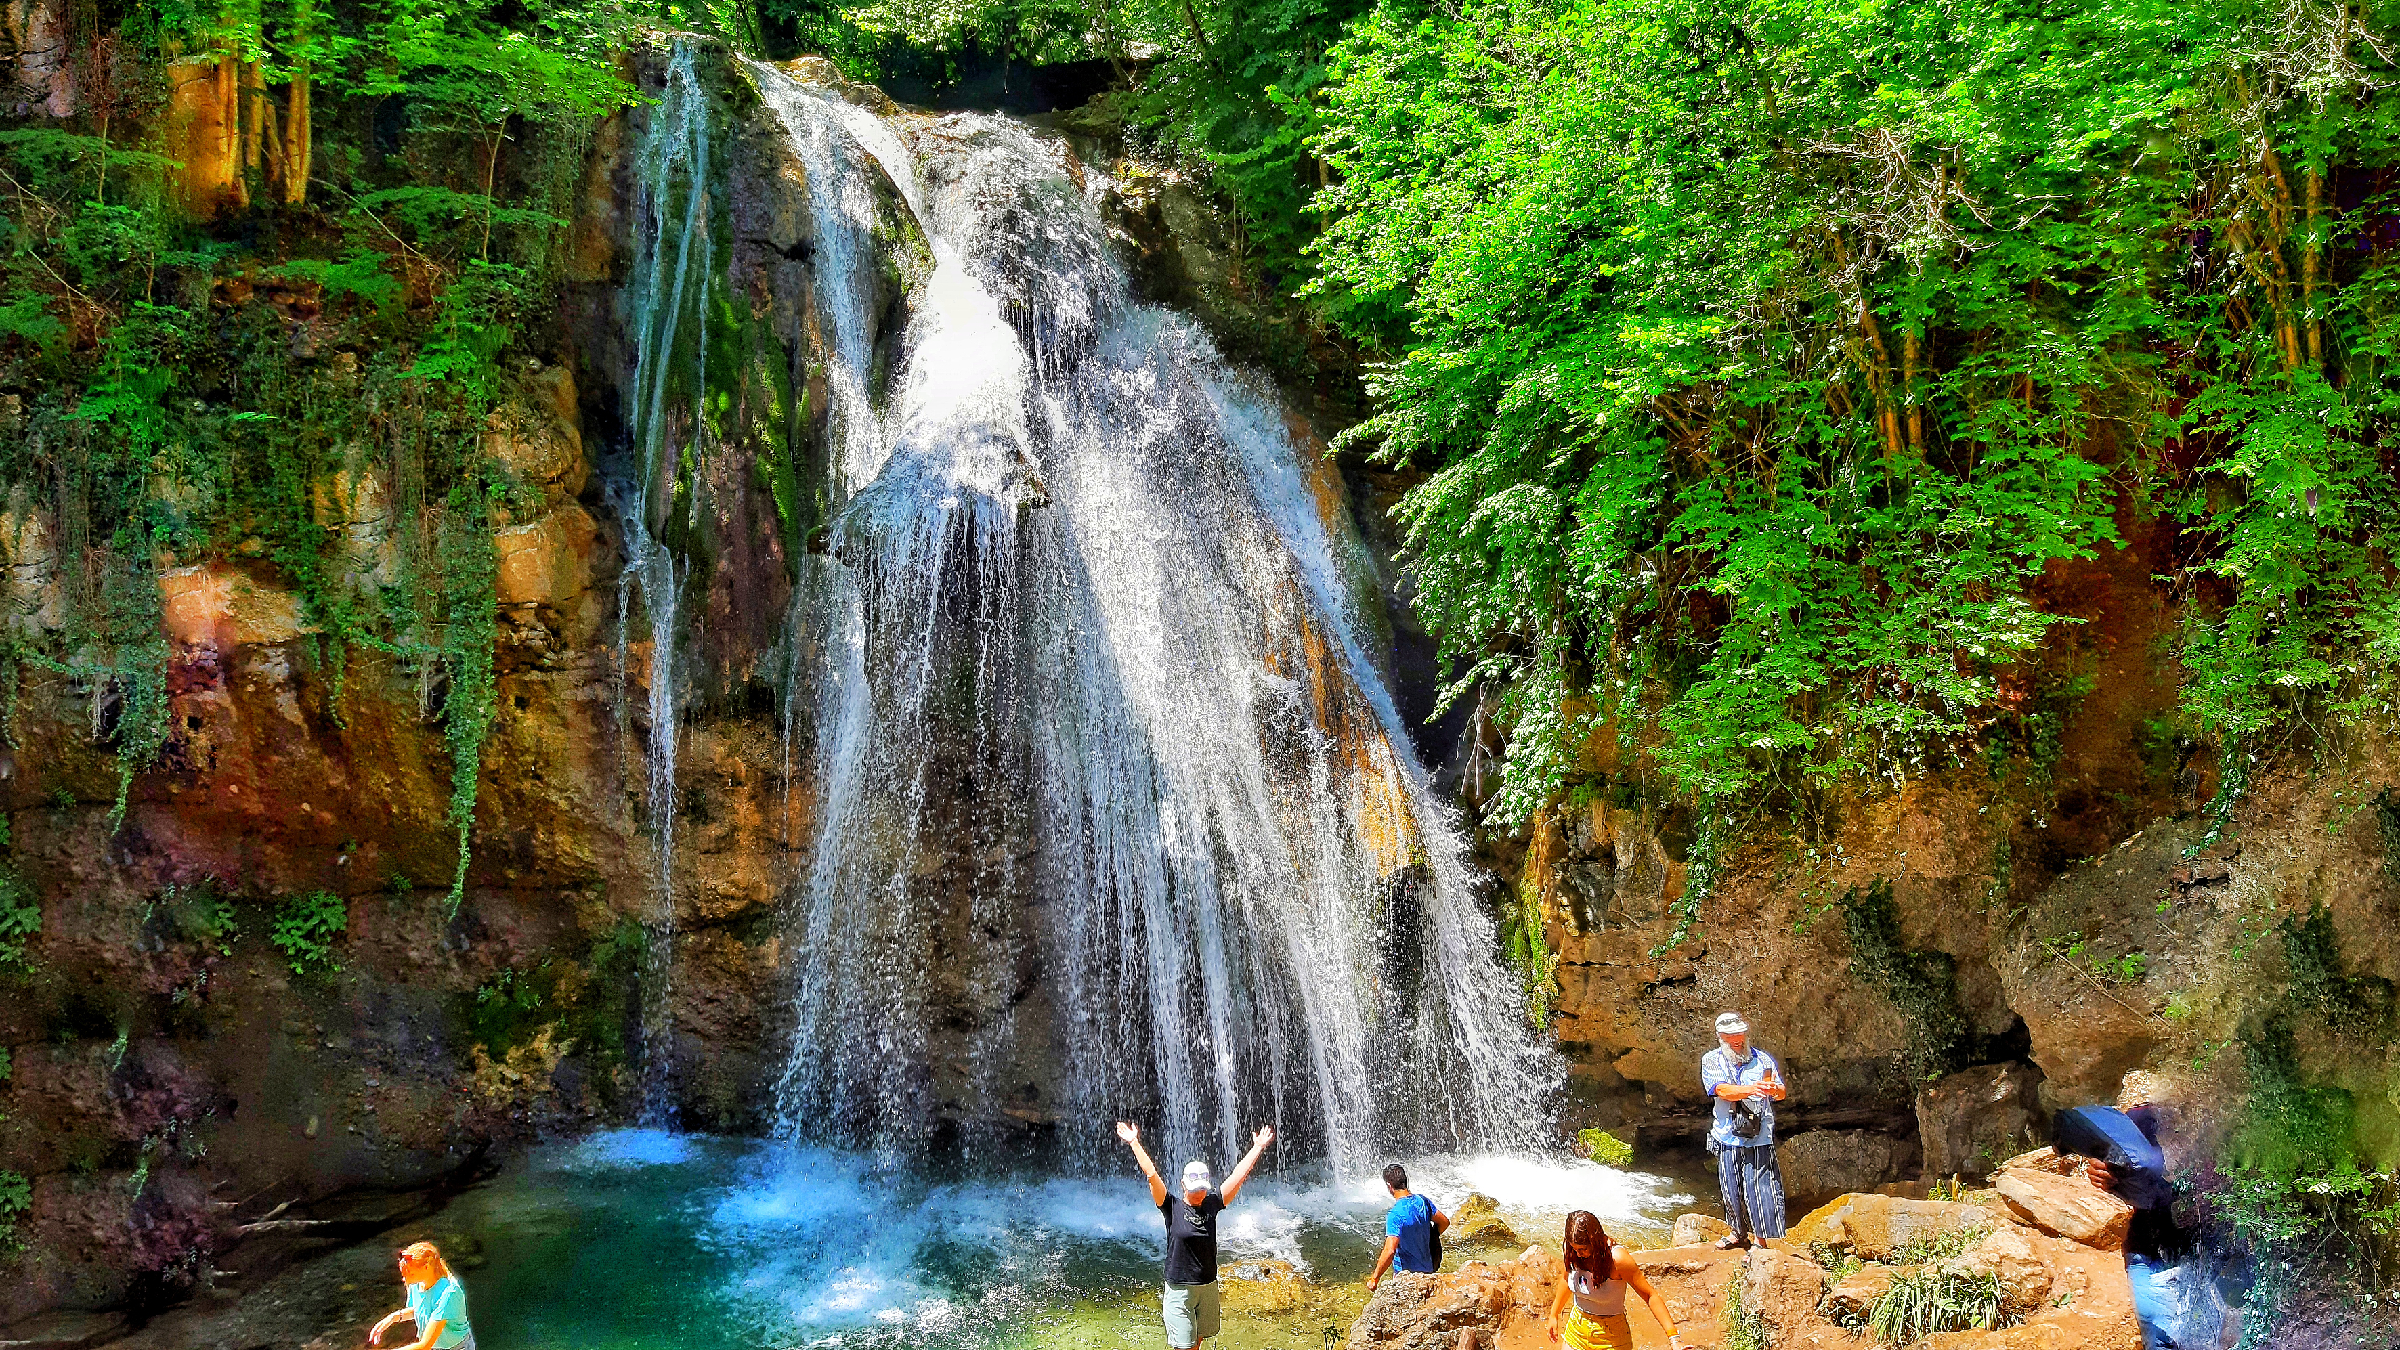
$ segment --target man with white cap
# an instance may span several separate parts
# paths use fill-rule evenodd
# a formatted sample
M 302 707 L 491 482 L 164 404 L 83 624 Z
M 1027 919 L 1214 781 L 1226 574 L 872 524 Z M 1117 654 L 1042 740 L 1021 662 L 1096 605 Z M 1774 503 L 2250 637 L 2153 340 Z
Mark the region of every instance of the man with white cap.
M 1715 1021 L 1719 1046 L 1702 1057 L 1702 1086 L 1712 1098 L 1713 1119 L 1708 1148 L 1718 1158 L 1723 1215 L 1732 1232 L 1715 1244 L 1721 1248 L 1744 1246 L 1756 1238 L 1782 1237 L 1785 1232 L 1784 1198 L 1775 1156 L 1773 1104 L 1787 1095 L 1773 1057 L 1748 1045 L 1748 1024 L 1738 1012 L 1724 1012 Z
M 1221 1192 L 1212 1188 L 1212 1173 L 1206 1161 L 1192 1160 L 1182 1170 L 1182 1194 L 1170 1193 L 1155 1164 L 1140 1141 L 1137 1125 L 1121 1120 L 1116 1125 L 1117 1136 L 1131 1148 L 1164 1219 L 1167 1238 L 1162 1310 L 1169 1345 L 1177 1350 L 1191 1350 L 1219 1333 L 1220 1302 L 1217 1272 L 1216 1215 L 1233 1202 L 1274 1137 L 1273 1127 L 1261 1125 L 1253 1136 L 1253 1146 L 1226 1180 Z

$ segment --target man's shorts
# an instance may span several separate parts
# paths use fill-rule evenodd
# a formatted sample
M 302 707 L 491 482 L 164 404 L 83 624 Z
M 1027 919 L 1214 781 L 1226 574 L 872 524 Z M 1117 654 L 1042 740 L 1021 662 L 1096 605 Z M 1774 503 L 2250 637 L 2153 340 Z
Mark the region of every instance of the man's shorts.
M 1162 1301 L 1163 1317 L 1169 1345 L 1177 1350 L 1188 1350 L 1202 1340 L 1216 1337 L 1219 1333 L 1220 1317 L 1220 1285 L 1215 1281 L 1198 1284 L 1164 1284 Z

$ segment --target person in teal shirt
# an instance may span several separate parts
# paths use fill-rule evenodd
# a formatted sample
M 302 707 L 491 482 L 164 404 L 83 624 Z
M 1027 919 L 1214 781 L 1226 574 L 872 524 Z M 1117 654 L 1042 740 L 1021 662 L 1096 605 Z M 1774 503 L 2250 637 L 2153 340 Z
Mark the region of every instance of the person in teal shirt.
M 398 1254 L 406 1305 L 380 1320 L 369 1334 L 368 1345 L 380 1347 L 382 1335 L 395 1323 L 405 1318 L 414 1319 L 418 1338 L 411 1344 L 394 1350 L 475 1350 L 475 1341 L 469 1325 L 463 1288 L 432 1243 L 420 1242 L 402 1249 Z

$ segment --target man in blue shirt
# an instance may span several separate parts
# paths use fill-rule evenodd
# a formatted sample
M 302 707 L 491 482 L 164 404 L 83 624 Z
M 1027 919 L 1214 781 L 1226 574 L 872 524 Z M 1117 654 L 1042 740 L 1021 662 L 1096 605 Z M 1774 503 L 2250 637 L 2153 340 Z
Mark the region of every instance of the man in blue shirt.
M 1371 1290 L 1377 1288 L 1385 1271 L 1395 1266 L 1403 1272 L 1437 1274 L 1439 1263 L 1433 1252 L 1436 1235 L 1448 1228 L 1450 1220 L 1430 1198 L 1411 1194 L 1405 1169 L 1397 1162 L 1384 1169 L 1383 1178 L 1394 1203 L 1387 1212 L 1386 1225 L 1387 1238 L 1375 1267 L 1367 1282 Z
M 1725 1012 L 1715 1021 L 1719 1046 L 1702 1057 L 1702 1086 L 1712 1098 L 1713 1121 L 1708 1149 L 1718 1157 L 1724 1217 L 1732 1231 L 1714 1245 L 1723 1248 L 1745 1246 L 1755 1238 L 1782 1237 L 1785 1232 L 1784 1198 L 1776 1161 L 1773 1134 L 1773 1103 L 1784 1099 L 1786 1091 L 1773 1057 L 1748 1045 L 1748 1025 L 1738 1012 Z

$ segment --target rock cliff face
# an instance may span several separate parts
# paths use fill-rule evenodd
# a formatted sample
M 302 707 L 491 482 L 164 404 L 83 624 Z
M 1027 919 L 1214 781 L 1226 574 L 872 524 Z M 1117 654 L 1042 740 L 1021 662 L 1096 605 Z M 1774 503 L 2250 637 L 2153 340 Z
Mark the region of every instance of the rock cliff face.
M 2321 1011 L 2320 988 L 2387 991 L 2400 972 L 2390 919 L 2400 911 L 2400 814 L 2392 806 L 2400 748 L 2387 729 L 2356 730 L 2306 751 L 2243 759 L 2230 813 L 2213 808 L 2221 767 L 2173 729 L 2174 670 L 2166 655 L 2170 615 L 2152 582 L 2164 543 L 2129 520 L 2122 554 L 2054 572 L 2045 585 L 2078 623 L 2015 687 L 2017 713 L 1992 727 L 1992 753 L 1932 770 L 1899 790 L 1831 792 L 1749 826 L 1723 854 L 1689 940 L 1668 946 L 1693 881 L 1695 823 L 1677 808 L 1648 801 L 1618 770 L 1613 734 L 1591 747 L 1578 790 L 1516 838 L 1487 838 L 1485 855 L 1556 954 L 1547 991 L 1574 1084 L 1567 1124 L 1628 1127 L 1650 1143 L 1696 1143 L 1705 1106 L 1696 1071 L 1719 1009 L 1744 1010 L 1758 1043 L 1784 1059 L 1792 1092 L 1778 1136 L 1867 1125 L 1906 1143 L 1884 1171 L 1974 1178 L 2047 1134 L 2050 1111 L 2116 1099 L 2129 1071 L 2154 1070 L 2166 1080 L 2143 1091 L 2226 1106 L 2244 1091 L 2236 1043 L 2280 1010 Z M 2381 1099 L 2391 1071 L 2378 1015 L 2352 1021 L 2344 1035 L 2305 1015 L 2297 1043 L 2301 1076 Z

